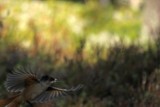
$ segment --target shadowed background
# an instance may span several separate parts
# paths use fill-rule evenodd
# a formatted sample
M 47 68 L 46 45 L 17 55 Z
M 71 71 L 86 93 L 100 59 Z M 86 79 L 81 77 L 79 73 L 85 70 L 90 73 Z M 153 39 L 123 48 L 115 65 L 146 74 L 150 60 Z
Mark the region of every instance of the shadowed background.
M 156 0 L 151 1 L 147 0 L 143 1 L 144 0 L 15 0 L 0 0 L 0 84 L 0 97 L 2 98 L 8 95 L 4 87 L 3 83 L 6 77 L 6 72 L 12 72 L 13 68 L 19 66 L 31 66 L 33 70 L 36 70 L 40 72 L 49 72 L 62 81 L 60 84 L 64 87 L 74 86 L 78 84 L 84 84 L 84 88 L 76 95 L 69 97 L 55 100 L 54 103 L 56 107 L 158 107 L 160 103 L 160 58 L 159 21 L 159 6 L 160 2 Z

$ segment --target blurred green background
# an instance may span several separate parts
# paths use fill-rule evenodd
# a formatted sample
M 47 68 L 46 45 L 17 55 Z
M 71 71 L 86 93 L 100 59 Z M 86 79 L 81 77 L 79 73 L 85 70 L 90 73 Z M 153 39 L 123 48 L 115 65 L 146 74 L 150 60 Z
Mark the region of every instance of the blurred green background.
M 24 66 L 29 65 L 40 72 L 51 72 L 60 79 L 64 81 L 61 85 L 65 86 L 74 86 L 78 84 L 83 84 L 84 88 L 75 96 L 64 99 L 55 100 L 55 107 L 159 107 L 160 103 L 160 53 L 160 40 L 156 37 L 152 36 L 152 32 L 147 36 L 145 28 L 147 8 L 145 1 L 141 0 L 0 0 L 0 84 L 1 82 L 0 91 L 0 97 L 8 96 L 3 84 L 5 80 L 7 72 L 11 72 L 15 66 Z

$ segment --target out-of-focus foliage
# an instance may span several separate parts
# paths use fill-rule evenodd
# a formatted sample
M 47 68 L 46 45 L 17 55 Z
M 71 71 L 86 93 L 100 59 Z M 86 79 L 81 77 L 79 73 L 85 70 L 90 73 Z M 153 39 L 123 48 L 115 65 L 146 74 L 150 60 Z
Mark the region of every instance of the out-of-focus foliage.
M 74 96 L 56 100 L 56 105 L 59 107 L 131 107 L 129 106 L 138 107 L 158 107 L 160 103 L 159 98 L 160 87 L 159 89 L 160 63 L 159 59 L 160 57 L 160 40 L 158 40 L 153 44 L 147 44 L 144 48 L 141 44 L 137 42 L 139 40 L 141 24 L 140 10 L 133 10 L 128 6 L 120 6 L 116 0 L 111 0 L 114 5 L 109 4 L 103 5 L 97 0 L 93 1 L 85 0 L 82 2 L 77 2 L 78 0 L 67 1 L 63 0 L 48 1 L 38 0 L 33 1 L 29 0 L 24 1 L 20 0 L 15 1 L 11 0 L 5 1 L 1 0 L 0 7 L 0 73 L 1 85 L 3 83 L 7 72 L 11 72 L 14 67 L 21 65 L 30 65 L 40 72 L 51 72 L 58 78 L 63 80 L 62 86 L 70 86 L 80 84 L 78 83 L 84 84 L 84 89 L 75 96 Z M 0 88 L 1 91 L 0 96 L 6 96 L 6 92 L 3 85 Z
M 51 51 L 56 49 L 54 48 L 60 48 L 64 51 L 70 52 L 72 55 L 76 49 L 79 45 L 80 39 L 86 39 L 87 43 L 86 50 L 90 52 L 92 45 L 103 45 L 108 47 L 110 44 L 114 44 L 115 42 L 119 42 L 122 37 L 125 43 L 129 44 L 135 41 L 138 37 L 140 30 L 140 20 L 139 13 L 128 8 L 121 7 L 118 9 L 111 5 L 105 6 L 93 1 L 89 1 L 84 4 L 80 3 L 67 2 L 61 1 L 19 1 L 11 1 L 7 2 L 1 2 L 1 19 L 4 26 L 3 36 L 5 40 L 9 42 L 9 43 L 14 42 L 18 42 L 25 48 L 30 48 L 36 43 L 37 47 L 45 49 L 46 52 Z

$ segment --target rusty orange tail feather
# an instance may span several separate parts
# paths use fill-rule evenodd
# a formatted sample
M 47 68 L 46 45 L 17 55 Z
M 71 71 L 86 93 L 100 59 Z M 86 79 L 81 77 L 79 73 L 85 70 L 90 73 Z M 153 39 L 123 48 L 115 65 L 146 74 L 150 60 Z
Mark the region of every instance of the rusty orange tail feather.
M 19 103 L 20 103 L 20 99 L 19 96 L 16 96 L 12 97 L 4 99 L 0 99 L 0 107 L 4 107 L 7 105 L 15 105 Z M 8 107 L 17 107 L 19 106 L 6 106 Z

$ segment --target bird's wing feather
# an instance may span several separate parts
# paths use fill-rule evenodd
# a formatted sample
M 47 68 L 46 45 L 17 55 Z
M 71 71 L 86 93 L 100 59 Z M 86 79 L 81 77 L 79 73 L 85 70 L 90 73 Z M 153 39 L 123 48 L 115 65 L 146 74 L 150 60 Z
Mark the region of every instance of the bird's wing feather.
M 32 100 L 31 101 L 31 102 L 36 103 L 41 103 L 53 100 L 55 98 L 59 97 L 64 96 L 71 93 L 76 91 L 82 88 L 82 85 L 77 85 L 79 86 L 68 89 L 64 89 L 55 87 L 48 87 L 48 89 L 47 90 L 43 92 L 35 98 Z
M 32 69 L 20 67 L 15 69 L 14 68 L 14 72 L 8 74 L 7 77 L 6 82 L 5 80 L 5 85 L 6 89 L 10 92 L 20 92 L 24 90 L 22 89 L 24 89 L 27 82 L 29 81 L 33 81 L 37 80 L 37 76 L 36 73 L 31 70 Z

